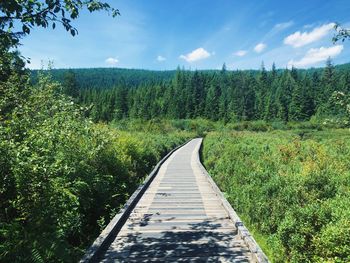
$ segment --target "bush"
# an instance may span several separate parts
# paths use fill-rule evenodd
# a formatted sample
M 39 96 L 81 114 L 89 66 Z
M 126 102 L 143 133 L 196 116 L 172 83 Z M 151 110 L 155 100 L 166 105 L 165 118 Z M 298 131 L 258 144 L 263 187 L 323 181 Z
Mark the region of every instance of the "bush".
M 103 124 L 95 124 L 84 118 L 83 110 L 69 98 L 61 94 L 61 87 L 51 81 L 49 77 L 41 77 L 38 86 L 31 88 L 25 101 L 15 107 L 8 121 L 0 123 L 0 168 L 1 173 L 0 198 L 0 262 L 76 262 L 81 256 L 85 249 L 96 237 L 136 188 L 144 177 L 164 154 L 193 135 L 185 132 L 163 133 L 128 132 L 120 131 Z
M 276 262 L 349 262 L 349 241 L 350 231 L 349 226 L 350 208 L 350 135 L 348 130 L 334 130 L 310 131 L 302 138 L 298 135 L 300 131 L 275 131 L 263 133 L 249 132 L 222 132 L 210 133 L 204 141 L 203 158 L 207 168 L 236 211 L 246 219 L 246 223 L 266 239 L 268 254 L 272 254 L 272 260 Z
M 244 131 L 244 130 L 260 132 L 264 132 L 268 131 L 272 129 L 271 125 L 264 121 L 260 120 L 261 121 L 246 121 L 234 123 L 230 123 L 226 125 L 226 128 L 229 129 L 237 131 Z

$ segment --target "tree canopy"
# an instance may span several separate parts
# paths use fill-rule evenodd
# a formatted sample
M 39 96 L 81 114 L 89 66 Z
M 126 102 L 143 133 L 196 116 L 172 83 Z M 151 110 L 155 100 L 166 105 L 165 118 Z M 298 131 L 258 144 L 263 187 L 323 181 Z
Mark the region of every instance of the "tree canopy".
M 350 89 L 350 64 L 334 66 L 329 59 L 324 68 L 303 70 L 291 69 L 277 69 L 266 70 L 264 66 L 258 71 L 248 71 L 244 70 L 232 71 L 227 70 L 207 71 L 188 71 L 179 69 L 175 71 L 148 71 L 125 69 L 95 69 L 51 70 L 52 76 L 63 84 L 66 94 L 72 95 L 82 104 L 91 107 L 90 117 L 94 120 L 107 122 L 124 118 L 141 119 L 166 118 L 170 119 L 193 118 L 204 118 L 212 120 L 237 121 L 263 120 L 268 121 L 306 121 L 313 117 L 322 119 L 332 117 L 340 120 L 346 117 L 345 109 L 335 105 L 331 95 L 337 91 L 347 94 Z M 37 71 L 32 74 L 35 83 Z
M 78 30 L 73 26 L 72 21 L 78 18 L 79 14 L 82 9 L 86 9 L 90 12 L 93 12 L 103 10 L 109 12 L 114 17 L 120 14 L 118 9 L 112 8 L 108 3 L 96 0 L 47 0 L 43 1 L 37 0 L 8 0 L 0 2 L 0 44 L 3 48 L 17 46 L 19 43 L 20 38 L 30 33 L 31 29 L 34 27 L 41 27 L 46 28 L 50 26 L 54 29 L 57 24 L 62 24 L 63 27 L 74 36 L 78 33 Z

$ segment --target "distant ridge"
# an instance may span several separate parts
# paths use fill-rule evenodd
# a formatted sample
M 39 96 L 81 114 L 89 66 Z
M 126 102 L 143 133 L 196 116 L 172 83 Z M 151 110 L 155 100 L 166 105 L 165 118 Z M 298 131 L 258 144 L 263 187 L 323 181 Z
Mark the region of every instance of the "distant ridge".
M 155 83 L 171 80 L 174 76 L 176 71 L 175 70 L 167 71 L 158 71 L 138 69 L 109 68 L 108 68 L 78 68 L 74 69 L 55 69 L 49 70 L 54 80 L 61 82 L 64 80 L 64 76 L 68 71 L 72 71 L 75 73 L 77 82 L 84 88 L 110 88 L 121 85 L 130 87 L 134 86 L 138 86 L 141 84 L 146 84 L 150 82 Z M 37 81 L 37 75 L 40 70 L 31 70 L 32 83 Z
M 134 87 L 151 83 L 156 83 L 167 82 L 173 79 L 176 73 L 176 70 L 159 70 L 137 69 L 115 68 L 73 68 L 71 69 L 51 69 L 50 71 L 54 80 L 62 82 L 67 71 L 72 71 L 75 73 L 77 82 L 84 88 L 110 88 L 118 86 L 123 86 Z M 344 64 L 340 64 L 335 66 L 336 69 L 341 71 L 350 69 L 350 63 L 346 63 Z M 32 81 L 34 84 L 37 80 L 37 74 L 42 70 L 31 70 Z M 319 68 L 299 69 L 297 71 L 306 71 L 311 72 L 323 70 L 324 67 L 317 67 Z M 250 72 L 253 74 L 259 72 L 259 70 L 252 70 L 233 70 L 233 72 L 239 71 Z M 201 72 L 220 72 L 220 70 L 214 69 L 210 70 L 197 70 Z M 279 72 L 285 69 L 278 69 Z M 193 70 L 185 70 L 188 71 L 195 71 Z

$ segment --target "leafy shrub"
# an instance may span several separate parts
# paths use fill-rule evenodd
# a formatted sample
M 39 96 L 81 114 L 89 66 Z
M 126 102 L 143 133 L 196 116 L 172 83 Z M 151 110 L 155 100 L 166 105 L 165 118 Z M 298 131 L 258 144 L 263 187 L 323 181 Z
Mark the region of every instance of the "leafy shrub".
M 171 133 L 183 131 L 194 133 L 198 136 L 205 136 L 208 132 L 216 130 L 220 130 L 224 127 L 222 123 L 218 122 L 214 122 L 206 119 L 196 118 L 198 119 L 174 119 L 170 120 L 164 119 L 154 119 L 146 121 L 141 119 L 124 119 L 116 122 L 112 122 L 112 126 L 122 130 L 129 131 L 135 131 L 163 133 Z
M 226 194 L 229 201 L 250 227 L 266 238 L 266 245 L 263 249 L 268 249 L 274 262 L 349 262 L 349 246 L 350 191 L 350 135 L 348 130 L 331 130 L 313 131 L 309 130 L 302 140 L 299 135 L 300 131 L 274 131 L 266 133 L 244 132 L 215 132 L 208 134 L 204 142 L 203 157 L 206 166 L 216 182 Z
M 237 131 L 244 131 L 244 130 L 260 132 L 264 132 L 268 131 L 272 129 L 270 125 L 266 122 L 261 120 L 257 121 L 246 121 L 234 123 L 227 124 L 226 127 L 226 128 L 231 129 Z
M 120 131 L 103 124 L 95 124 L 84 118 L 83 109 L 76 105 L 72 100 L 61 93 L 61 87 L 51 81 L 49 77 L 41 77 L 37 86 L 31 88 L 26 99 L 15 107 L 7 121 L 0 123 L 0 198 L 0 262 L 76 262 L 81 256 L 85 249 L 94 239 L 136 188 L 144 177 L 164 154 L 172 148 L 190 138 L 192 134 L 184 132 L 164 133 L 126 132 Z

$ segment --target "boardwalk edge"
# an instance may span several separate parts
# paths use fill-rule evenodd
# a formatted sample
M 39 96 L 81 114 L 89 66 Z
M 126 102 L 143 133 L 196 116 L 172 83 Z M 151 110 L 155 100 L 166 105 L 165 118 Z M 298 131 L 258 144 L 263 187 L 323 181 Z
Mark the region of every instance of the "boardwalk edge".
M 268 263 L 269 261 L 267 257 L 262 250 L 249 231 L 244 225 L 242 221 L 232 207 L 214 181 L 202 163 L 200 159 L 200 150 L 203 144 L 202 143 L 203 139 L 202 137 L 198 148 L 197 161 L 199 167 L 203 174 L 206 175 L 207 179 L 215 192 L 220 199 L 224 208 L 227 212 L 229 216 L 234 223 L 237 228 L 239 234 L 247 245 L 249 249 L 255 257 L 256 262 L 263 263 Z
M 113 218 L 110 222 L 87 250 L 83 257 L 79 262 L 82 263 L 87 263 L 98 262 L 99 258 L 102 254 L 108 247 L 112 240 L 118 233 L 128 218 L 130 214 L 142 196 L 153 180 L 156 176 L 162 164 L 177 150 L 185 145 L 192 140 L 188 140 L 188 141 L 176 147 L 172 150 L 164 157 L 159 161 L 151 172 L 137 189 L 128 200 L 123 207 Z

